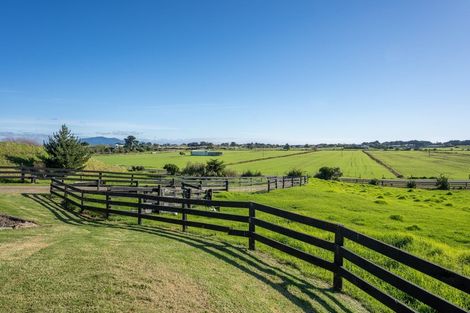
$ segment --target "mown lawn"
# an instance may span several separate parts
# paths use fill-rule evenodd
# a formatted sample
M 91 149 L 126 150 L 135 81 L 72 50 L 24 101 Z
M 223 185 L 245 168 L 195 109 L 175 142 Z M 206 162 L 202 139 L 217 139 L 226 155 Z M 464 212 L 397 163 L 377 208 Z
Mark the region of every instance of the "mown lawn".
M 135 225 L 135 221 L 116 218 L 106 221 L 91 218 L 63 210 L 44 196 L 0 195 L 0 212 L 35 221 L 40 227 L 0 231 L 0 312 L 248 312 L 366 312 L 361 305 L 343 294 L 333 293 L 326 282 L 304 276 L 297 270 L 287 265 L 282 265 L 268 255 L 261 252 L 249 252 L 242 246 L 225 243 L 212 237 L 202 236 L 193 233 L 187 234 L 145 222 L 145 226 Z
M 406 177 L 414 176 L 417 177 L 429 177 L 433 176 L 435 177 L 443 174 L 453 179 L 469 179 L 470 175 L 470 153 L 467 151 L 432 151 L 431 153 L 424 151 L 371 151 L 372 154 L 399 172 Z

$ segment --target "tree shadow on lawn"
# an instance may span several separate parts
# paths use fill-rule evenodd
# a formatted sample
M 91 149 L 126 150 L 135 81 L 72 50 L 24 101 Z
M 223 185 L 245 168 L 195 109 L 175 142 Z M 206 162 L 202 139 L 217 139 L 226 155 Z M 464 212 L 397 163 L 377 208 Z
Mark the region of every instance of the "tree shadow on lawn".
M 292 273 L 264 261 L 253 253 L 244 248 L 220 241 L 213 240 L 207 236 L 191 233 L 183 233 L 179 231 L 167 229 L 156 226 L 149 226 L 125 224 L 112 224 L 103 219 L 92 218 L 71 210 L 64 209 L 60 204 L 50 199 L 49 194 L 22 194 L 26 197 L 34 201 L 47 209 L 60 221 L 75 226 L 83 226 L 102 227 L 142 232 L 177 241 L 201 250 L 233 266 L 270 286 L 304 312 L 317 312 L 316 307 L 321 307 L 328 312 L 338 312 L 354 313 L 340 301 L 332 288 L 318 287 L 304 278 L 294 269 Z M 311 303 L 315 303 L 315 308 Z

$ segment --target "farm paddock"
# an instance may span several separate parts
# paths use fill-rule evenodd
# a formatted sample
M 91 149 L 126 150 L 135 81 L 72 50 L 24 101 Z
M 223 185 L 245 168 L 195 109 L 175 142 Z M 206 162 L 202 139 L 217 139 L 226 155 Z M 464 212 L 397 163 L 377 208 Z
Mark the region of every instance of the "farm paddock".
M 0 195 L 0 208 L 9 214 L 35 220 L 41 227 L 4 231 L 0 231 L 0 304 L 1 312 L 160 312 L 164 313 L 179 312 L 368 312 L 359 302 L 344 294 L 335 294 L 328 284 L 311 276 L 307 277 L 298 270 L 282 263 L 262 252 L 247 252 L 243 246 L 228 243 L 212 237 L 190 234 L 148 223 L 138 226 L 116 216 L 108 221 L 86 215 L 64 210 L 45 195 Z
M 143 195 L 135 197 L 135 195 L 131 196 L 136 199 L 138 198 L 145 201 L 140 201 L 128 204 L 122 199 L 129 196 L 122 194 L 112 194 L 113 202 L 109 203 L 112 207 L 111 214 L 111 221 L 99 221 L 107 224 L 114 219 L 114 221 L 123 223 L 127 225 L 131 224 L 135 224 L 135 220 L 133 221 L 132 217 L 137 217 L 140 225 L 142 223 L 141 218 L 145 219 L 145 225 L 163 226 L 161 222 L 165 224 L 171 221 L 166 217 L 161 217 L 153 218 L 149 221 L 146 220 L 148 218 L 147 214 L 142 214 L 140 210 L 138 211 L 122 211 L 122 207 L 129 206 L 132 208 L 141 208 L 147 210 L 151 208 L 164 209 L 159 207 L 155 207 L 145 202 L 152 199 L 164 202 L 174 202 L 183 204 L 183 206 L 173 208 L 176 212 L 183 213 L 183 223 L 180 223 L 181 219 L 171 222 L 182 226 L 185 231 L 185 226 L 189 226 L 192 233 L 195 229 L 195 227 L 201 227 L 206 228 L 201 233 L 214 235 L 213 230 L 222 230 L 230 235 L 230 233 L 235 234 L 242 237 L 246 237 L 246 232 L 235 230 L 231 232 L 227 224 L 222 223 L 209 227 L 210 225 L 199 219 L 189 219 L 185 220 L 184 213 L 193 214 L 199 211 L 198 215 L 204 217 L 216 216 L 223 219 L 234 220 L 240 222 L 245 221 L 245 218 L 235 218 L 235 211 L 231 210 L 224 210 L 219 213 L 208 213 L 201 214 L 197 207 L 206 202 L 200 202 L 200 200 L 190 200 L 193 202 L 188 202 L 189 206 L 184 205 L 186 200 L 182 201 L 182 199 L 176 200 L 148 197 Z M 282 213 L 274 213 L 279 217 L 287 218 L 289 223 L 289 219 L 294 218 L 298 222 L 300 217 L 296 217 L 297 211 L 303 207 L 302 202 L 298 202 L 303 200 L 315 198 L 317 202 L 321 200 L 323 196 L 321 190 L 323 188 L 327 188 L 329 193 L 334 193 L 342 189 L 349 189 L 348 191 L 354 191 L 353 194 L 361 195 L 362 192 L 366 192 L 366 194 L 374 193 L 381 188 L 374 189 L 369 186 L 360 186 L 352 187 L 346 184 L 320 182 L 315 180 L 307 186 L 295 188 L 286 191 L 280 190 L 274 191 L 270 194 L 243 194 L 225 193 L 218 195 L 221 199 L 235 197 L 236 207 L 241 206 L 245 207 L 245 203 L 241 202 L 236 199 L 242 199 L 248 197 L 259 197 L 260 200 L 265 196 L 266 203 L 282 194 L 282 198 L 288 201 L 282 205 L 276 205 L 276 206 L 288 209 Z M 328 256 L 319 251 L 315 248 L 311 249 L 303 245 L 299 245 L 290 240 L 286 241 L 281 238 L 277 239 L 280 241 L 271 241 L 265 232 L 258 233 L 258 229 L 256 232 L 255 240 L 263 244 L 260 251 L 275 255 L 279 260 L 283 260 L 294 265 L 303 273 L 308 277 L 316 276 L 324 279 L 328 279 L 323 272 L 315 270 L 312 271 L 312 266 L 305 266 L 305 264 L 299 263 L 293 259 L 289 258 L 286 259 L 284 255 L 277 253 L 273 253 L 276 249 L 280 249 L 283 252 L 291 255 L 295 257 L 299 257 L 308 263 L 312 263 L 319 265 L 323 264 L 325 269 L 333 269 L 332 264 L 327 262 L 333 262 L 333 258 L 328 261 Z M 91 198 L 87 196 L 85 202 L 83 196 L 84 193 L 89 194 L 90 188 L 79 190 L 84 187 L 79 185 L 78 188 L 72 185 L 68 185 L 56 180 L 52 189 L 54 195 L 64 200 L 66 204 L 70 204 L 72 207 L 67 208 L 73 210 L 64 210 L 72 214 L 77 214 L 73 207 L 77 207 L 89 212 L 108 210 L 108 200 L 106 198 L 105 202 L 93 197 Z M 333 239 L 326 234 L 321 232 L 316 232 L 312 230 L 308 229 L 294 227 L 294 225 L 289 224 L 290 231 L 284 227 L 288 225 L 282 223 L 276 219 L 270 219 L 266 220 L 263 214 L 256 213 L 256 219 L 254 219 L 256 226 L 270 230 L 280 234 L 287 235 L 305 242 L 316 245 L 315 242 L 328 250 L 332 247 L 330 243 L 326 243 Z M 399 275 L 404 274 L 404 278 L 417 283 L 419 282 L 424 283 L 423 287 L 449 299 L 452 303 L 454 301 L 459 305 L 465 307 L 468 305 L 465 301 L 465 294 L 454 293 L 453 297 L 450 288 L 438 285 L 435 285 L 430 281 L 412 271 L 407 270 L 401 267 L 396 268 L 389 265 L 382 259 L 377 259 L 364 251 L 358 250 L 363 257 L 372 257 L 374 261 L 383 266 L 388 270 L 393 272 L 397 270 Z M 420 246 L 419 234 L 418 238 L 414 239 L 412 237 L 406 236 L 402 238 L 393 239 L 391 243 L 407 250 L 414 246 L 414 240 Z M 389 201 L 393 202 L 395 197 L 389 197 L 393 195 L 390 191 L 385 191 L 381 194 L 377 194 L 373 204 L 380 206 L 384 206 L 388 205 Z M 434 203 L 441 203 L 444 198 L 452 198 L 453 202 L 457 204 L 459 203 L 459 199 L 465 198 L 466 195 L 456 192 L 455 196 L 453 193 L 448 193 L 444 196 L 438 192 L 434 195 L 440 195 L 439 201 L 430 201 L 429 207 L 432 208 Z M 409 221 L 410 217 L 407 215 L 393 214 L 389 216 L 392 224 L 398 222 Z M 423 230 L 422 224 L 415 224 L 409 227 L 405 226 L 405 232 L 418 234 Z M 400 304 L 399 307 L 408 308 L 408 306 L 414 307 L 420 311 L 421 311 L 425 308 L 410 300 L 405 298 L 406 303 Z M 360 298 L 364 298 L 364 295 L 359 292 L 350 285 L 346 283 L 345 287 L 348 292 L 349 293 Z M 277 211 L 262 205 L 255 205 L 255 210 L 270 214 Z M 353 259 L 359 256 L 349 255 L 349 249 L 345 249 L 343 253 L 345 253 L 345 257 L 350 261 L 357 262 L 362 259 Z M 222 234 L 221 239 L 226 242 L 232 242 L 232 244 L 239 246 L 240 242 Z M 468 268 L 465 264 L 465 258 L 461 261 L 455 260 L 455 264 L 451 265 L 459 267 L 462 272 L 462 267 L 458 264 L 462 262 L 464 273 L 468 271 Z M 458 281 L 463 279 L 463 283 L 459 283 L 455 286 L 465 291 L 468 286 L 468 282 L 465 282 L 465 278 L 457 278 Z M 350 270 L 353 270 L 350 267 L 346 267 L 345 271 L 340 275 L 345 277 L 348 281 L 356 276 L 347 276 Z M 398 197 L 396 200 L 409 200 L 413 199 L 413 202 L 419 202 L 420 197 L 415 195 L 411 195 L 410 199 Z M 326 225 L 321 227 L 326 227 L 326 230 L 332 225 L 331 222 L 313 222 L 315 226 L 317 223 L 321 223 L 317 225 Z M 427 299 L 425 295 L 422 299 L 425 303 L 429 302 L 432 306 L 434 301 L 442 301 L 431 298 Z M 444 302 L 441 304 L 433 304 L 441 308 L 448 306 L 454 308 L 450 303 Z M 446 250 L 442 250 L 442 246 L 441 248 L 442 252 L 438 254 L 438 261 L 442 256 L 449 257 Z M 381 311 L 384 309 L 377 304 L 372 304 L 371 309 Z M 355 225 L 363 225 L 367 226 L 367 222 L 355 219 Z M 89 204 L 98 203 L 106 204 L 106 206 L 100 208 Z M 350 230 L 346 229 L 344 234 L 348 239 L 355 238 L 348 235 Z M 289 195 L 296 195 L 300 192 L 304 196 L 300 197 L 289 198 Z M 291 250 L 292 247 L 306 251 L 307 253 L 294 252 L 298 250 Z M 321 262 L 315 259 L 317 256 L 321 258 L 325 258 L 327 263 Z M 215 200 L 216 205 L 224 206 L 223 204 L 227 202 Z M 454 215 L 460 214 L 460 207 L 453 211 Z M 307 216 L 319 216 L 318 211 L 314 213 L 307 214 Z M 386 299 L 385 303 L 389 306 L 392 304 L 396 305 L 394 301 L 390 302 Z M 91 195 L 98 195 L 103 192 L 98 190 L 100 192 L 91 192 Z M 334 288 L 339 289 L 335 279 Z M 400 295 L 394 293 L 392 288 L 390 291 L 394 296 Z M 465 218 L 460 222 L 463 222 L 462 227 L 465 227 Z M 410 203 L 410 201 L 402 201 L 405 205 Z M 353 189 L 358 187 L 363 188 L 359 191 Z M 331 216 L 327 216 L 326 220 L 332 220 Z M 398 234 L 401 232 L 397 232 L 396 227 L 391 228 L 395 228 L 394 233 Z M 310 209 L 316 205 L 309 204 Z M 116 217 L 115 215 L 124 215 L 124 217 Z M 427 295 L 423 289 L 420 293 Z M 421 191 L 414 191 L 418 194 L 422 194 Z M 170 211 L 167 205 L 163 208 Z M 192 204 L 196 206 L 196 208 L 191 209 Z M 427 259 L 431 256 L 425 253 L 425 254 Z M 60 205 L 60 202 L 55 201 L 56 205 Z M 294 209 L 295 214 L 292 216 L 292 209 Z M 358 272 L 353 272 L 353 275 L 358 275 Z M 335 234 L 335 246 L 336 242 L 337 234 Z M 428 251 L 428 248 L 424 248 L 424 252 Z M 374 303 L 372 299 L 367 299 L 372 303 Z M 310 194 L 313 190 L 316 195 Z M 388 241 L 387 236 L 383 240 Z M 335 255 L 334 262 L 336 262 L 336 253 Z M 356 197 L 363 199 L 365 194 L 362 197 Z M 264 245 L 271 247 L 271 248 L 264 247 Z M 361 212 L 361 216 L 366 217 Z M 252 247 L 250 238 L 250 248 Z M 358 208 L 351 207 L 353 210 Z M 96 220 L 96 215 L 92 215 L 95 216 L 94 220 Z M 350 196 L 348 200 L 352 200 Z M 395 247 L 390 251 L 394 251 Z M 419 250 L 419 254 L 423 252 Z M 316 256 L 312 259 L 312 255 Z M 412 312 L 411 308 L 408 312 Z M 339 206 L 336 210 L 342 207 Z M 465 238 L 465 233 L 462 234 Z M 422 233 L 425 235 L 426 231 Z M 454 223 L 455 226 L 459 225 Z M 357 281 L 354 280 L 356 285 Z M 116 196 L 119 199 L 115 199 Z M 316 235 L 313 238 L 312 235 Z M 97 186 L 99 190 L 99 185 Z M 341 195 L 345 196 L 346 194 Z

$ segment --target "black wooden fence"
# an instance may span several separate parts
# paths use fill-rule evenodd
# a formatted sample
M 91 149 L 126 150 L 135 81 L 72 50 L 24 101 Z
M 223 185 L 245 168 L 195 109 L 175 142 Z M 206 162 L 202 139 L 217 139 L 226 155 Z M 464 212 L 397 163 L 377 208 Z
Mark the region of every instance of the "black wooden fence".
M 375 179 L 374 184 L 381 186 L 392 187 L 407 188 L 409 183 L 413 181 L 416 185 L 416 188 L 427 189 L 437 189 L 436 185 L 437 181 L 436 179 Z M 449 185 L 450 189 L 470 189 L 470 180 L 449 180 Z M 357 178 L 340 178 L 341 181 L 351 183 L 367 184 L 371 182 L 371 179 Z
M 66 179 L 70 181 L 90 182 L 92 184 L 97 183 L 101 185 L 118 185 L 139 187 L 142 186 L 154 186 L 161 185 L 169 187 L 182 187 L 186 184 L 196 186 L 201 189 L 210 189 L 214 191 L 270 191 L 274 189 L 287 188 L 305 185 L 308 181 L 307 176 L 297 177 L 269 177 L 265 176 L 255 177 L 201 177 L 179 176 L 171 176 L 164 174 L 159 174 L 140 172 L 133 173 L 129 172 L 98 171 L 88 170 L 80 170 L 49 168 L 2 166 L 0 169 L 0 179 L 7 180 L 18 180 L 23 183 L 28 182 L 34 183 L 38 180 L 54 178 Z
M 464 276 L 399 249 L 338 224 L 301 215 L 269 206 L 251 202 L 192 199 L 189 194 L 182 198 L 166 197 L 142 194 L 87 189 L 65 183 L 56 179 L 51 180 L 51 194 L 62 199 L 65 206 L 74 205 L 82 210 L 101 212 L 107 216 L 113 214 L 136 217 L 139 224 L 145 219 L 181 225 L 184 231 L 189 227 L 197 227 L 226 233 L 230 235 L 247 237 L 250 250 L 254 250 L 257 242 L 261 243 L 331 272 L 333 276 L 333 286 L 336 291 L 341 291 L 344 279 L 348 281 L 396 312 L 416 312 L 413 308 L 381 290 L 376 286 L 345 267 L 343 262 L 348 261 L 413 298 L 440 312 L 466 312 L 466 310 L 433 293 L 393 273 L 356 253 L 353 249 L 344 247 L 347 240 L 369 249 L 431 277 L 467 294 L 470 294 L 470 279 Z M 258 231 L 260 228 L 321 248 L 333 254 L 332 262 L 282 242 L 274 240 Z M 282 218 L 290 222 L 298 223 L 334 234 L 334 241 L 325 240 L 309 234 L 297 231 L 263 219 L 261 216 L 266 214 Z M 238 226 L 232 227 L 215 223 L 187 220 L 191 215 L 218 220 L 236 222 Z M 240 209 L 240 214 L 224 213 L 203 209 L 210 207 Z M 161 211 L 181 213 L 181 218 L 158 215 Z M 118 200 L 111 200 L 118 196 Z

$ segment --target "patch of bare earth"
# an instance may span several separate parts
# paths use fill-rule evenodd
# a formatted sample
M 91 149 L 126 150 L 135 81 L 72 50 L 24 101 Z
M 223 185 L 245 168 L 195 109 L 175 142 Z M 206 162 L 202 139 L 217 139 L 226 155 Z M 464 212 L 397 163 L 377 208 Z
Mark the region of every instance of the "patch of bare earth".
M 18 218 L 0 214 L 0 229 L 1 229 L 7 228 L 12 229 L 30 227 L 38 226 L 35 223 Z

